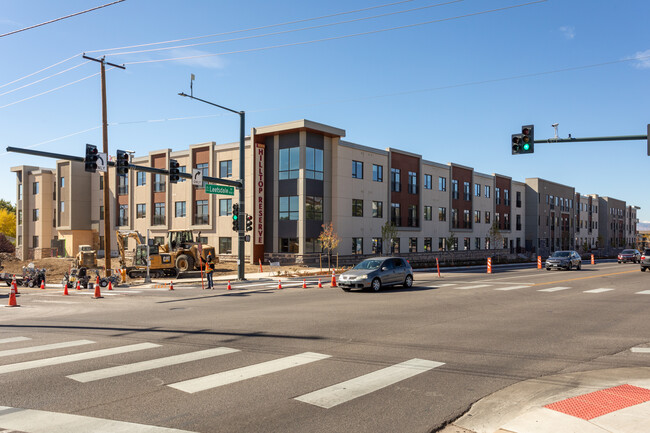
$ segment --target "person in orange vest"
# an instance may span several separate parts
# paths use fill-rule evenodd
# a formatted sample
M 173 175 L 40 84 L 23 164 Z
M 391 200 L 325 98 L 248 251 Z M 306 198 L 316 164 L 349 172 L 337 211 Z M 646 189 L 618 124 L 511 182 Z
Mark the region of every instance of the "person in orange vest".
M 213 277 L 213 273 L 215 268 L 215 263 L 214 263 L 212 255 L 209 254 L 206 259 L 206 273 L 208 284 L 208 289 L 214 289 Z

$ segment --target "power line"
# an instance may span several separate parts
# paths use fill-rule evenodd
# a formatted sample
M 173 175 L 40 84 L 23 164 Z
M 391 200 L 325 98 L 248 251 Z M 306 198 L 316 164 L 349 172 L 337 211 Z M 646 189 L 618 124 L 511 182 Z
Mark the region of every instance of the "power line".
M 75 58 L 76 58 L 83 53 L 77 53 L 75 55 L 60 61 L 49 66 L 32 73 L 24 76 L 2 85 L 0 85 L 0 88 L 2 88 L 20 81 L 35 75 L 39 73 L 52 68 Z
M 90 62 L 88 61 L 82 63 L 51 75 L 38 80 L 32 82 L 22 86 L 3 93 L 0 93 L 0 97 L 14 92 L 30 86 L 46 80 L 55 76 L 59 75 L 77 68 L 86 64 Z
M 24 31 L 35 28 L 62 20 L 79 15 L 99 9 L 119 3 L 126 0 L 116 0 L 114 2 L 86 10 L 55 19 L 45 22 L 14 31 L 0 35 L 1 38 L 7 36 Z
M 336 22 L 300 28 L 256 35 L 246 36 L 217 41 L 204 42 L 192 44 L 188 44 L 169 47 L 165 47 L 152 49 L 112 53 L 106 54 L 106 56 L 113 56 L 133 54 L 139 54 L 160 51 L 193 47 L 245 40 L 285 34 L 328 27 L 379 18 L 401 14 L 430 8 L 443 6 L 464 1 L 465 0 L 452 0 L 443 3 L 439 3 L 400 11 L 396 11 L 367 17 L 358 18 L 350 20 Z
M 545 2 L 549 0 L 537 0 L 526 3 L 461 15 L 457 16 L 434 20 L 400 26 L 345 35 L 331 37 L 299 42 L 275 45 L 227 52 L 188 56 L 164 59 L 129 62 L 124 62 L 129 65 L 138 64 L 155 63 L 168 61 L 185 60 L 233 54 L 268 50 L 272 49 L 311 44 L 313 43 L 343 39 L 353 37 L 363 36 L 385 32 L 409 28 L 436 23 L 454 20 L 491 13 L 522 7 Z

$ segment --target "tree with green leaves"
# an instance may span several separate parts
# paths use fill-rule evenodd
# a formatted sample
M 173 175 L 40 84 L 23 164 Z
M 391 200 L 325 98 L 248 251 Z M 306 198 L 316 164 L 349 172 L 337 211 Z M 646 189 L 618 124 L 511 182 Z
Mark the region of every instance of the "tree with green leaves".
M 4 209 L 10 212 L 15 214 L 16 212 L 16 207 L 10 202 L 6 200 L 2 199 L 0 199 L 0 209 Z
M 456 237 L 454 232 L 451 232 L 449 236 L 445 239 L 446 247 L 447 251 L 453 251 L 457 243 L 458 238 Z
M 328 269 L 331 269 L 331 262 L 332 250 L 336 249 L 340 243 L 340 239 L 334 230 L 332 221 L 328 225 L 322 224 L 323 231 L 319 235 L 318 239 L 321 244 L 322 248 L 327 249 L 328 253 Z
M 395 225 L 391 220 L 387 220 L 383 226 L 381 227 L 382 245 L 386 246 L 388 252 L 389 254 L 393 245 L 393 241 L 397 236 L 397 230 Z

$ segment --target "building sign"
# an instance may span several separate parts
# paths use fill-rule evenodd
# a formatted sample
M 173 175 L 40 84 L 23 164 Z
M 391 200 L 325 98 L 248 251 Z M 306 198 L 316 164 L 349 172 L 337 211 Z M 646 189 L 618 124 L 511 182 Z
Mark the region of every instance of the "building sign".
M 253 219 L 254 223 L 253 231 L 254 235 L 254 245 L 264 245 L 264 162 L 265 144 L 260 143 L 256 143 L 254 151 L 255 152 L 254 159 L 255 168 L 254 173 L 254 183 L 255 187 Z

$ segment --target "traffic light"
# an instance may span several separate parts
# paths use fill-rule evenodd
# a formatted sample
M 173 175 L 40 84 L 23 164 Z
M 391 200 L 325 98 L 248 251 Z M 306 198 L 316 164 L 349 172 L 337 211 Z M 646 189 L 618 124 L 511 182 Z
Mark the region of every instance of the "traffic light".
M 526 125 L 521 127 L 521 134 L 512 134 L 511 144 L 512 144 L 512 155 L 534 153 L 534 125 Z
M 253 227 L 253 216 L 249 214 L 246 214 L 246 231 L 252 231 Z
M 239 204 L 235 203 L 232 208 L 232 227 L 233 231 L 239 231 Z
M 116 163 L 117 175 L 126 175 L 128 172 L 129 160 L 129 156 L 127 152 L 121 150 L 117 150 Z
M 95 173 L 97 169 L 98 150 L 96 146 L 90 144 L 86 144 L 86 153 L 84 163 L 85 161 L 85 171 L 88 172 Z
M 179 168 L 180 166 L 177 160 L 173 159 L 169 159 L 169 182 L 172 183 L 177 183 L 180 178 L 179 174 L 180 172 Z

